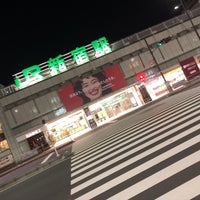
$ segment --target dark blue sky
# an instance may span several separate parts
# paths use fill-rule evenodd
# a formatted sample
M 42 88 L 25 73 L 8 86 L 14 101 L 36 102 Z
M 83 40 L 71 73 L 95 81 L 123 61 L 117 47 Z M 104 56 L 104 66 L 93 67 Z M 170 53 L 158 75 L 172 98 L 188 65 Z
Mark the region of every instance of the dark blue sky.
M 108 39 L 109 43 L 115 42 L 127 36 L 131 35 L 144 29 L 169 19 L 176 15 L 173 10 L 173 4 L 168 0 L 138 1 L 114 1 L 101 1 L 98 4 L 95 0 L 93 4 L 85 3 L 86 1 L 82 3 L 77 2 L 66 5 L 64 5 L 54 2 L 57 5 L 37 6 L 31 6 L 18 5 L 14 7 L 9 6 L 6 8 L 0 8 L 0 20 L 1 28 L 0 34 L 1 56 L 1 64 L 0 83 L 6 86 L 13 83 L 12 75 L 19 72 L 23 69 L 27 67 L 45 62 L 51 57 L 55 57 L 60 54 L 65 54 L 77 47 L 89 44 L 90 42 L 103 36 L 104 36 Z

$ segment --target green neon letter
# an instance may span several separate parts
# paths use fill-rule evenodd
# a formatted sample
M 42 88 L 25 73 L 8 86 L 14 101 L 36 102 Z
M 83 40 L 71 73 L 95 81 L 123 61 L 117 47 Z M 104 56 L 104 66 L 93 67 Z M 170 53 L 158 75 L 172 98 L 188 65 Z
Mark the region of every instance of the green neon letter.
M 86 49 L 83 45 L 83 47 L 76 48 L 75 50 L 71 51 L 71 53 L 73 56 L 73 60 L 79 65 L 83 64 L 89 61 L 89 57 L 86 51 Z
M 25 78 L 25 80 L 29 80 L 29 78 L 38 77 L 43 77 L 39 74 L 41 70 L 39 65 L 34 65 L 32 66 L 27 68 L 23 70 L 22 71 L 23 74 Z

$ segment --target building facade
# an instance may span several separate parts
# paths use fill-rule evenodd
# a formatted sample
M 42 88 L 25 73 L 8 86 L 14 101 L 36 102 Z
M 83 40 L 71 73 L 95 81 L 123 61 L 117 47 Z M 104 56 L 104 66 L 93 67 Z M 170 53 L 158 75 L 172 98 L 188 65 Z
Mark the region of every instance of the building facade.
M 186 14 L 181 15 L 120 40 L 110 45 L 107 38 L 103 37 L 96 40 L 86 46 L 77 48 L 69 53 L 54 58 L 50 58 L 47 62 L 29 67 L 14 75 L 14 84 L 6 87 L 1 87 L 0 110 L 0 169 L 12 163 L 19 163 L 44 151 L 52 147 L 58 147 L 71 141 L 71 139 L 78 137 L 110 121 L 136 109 L 151 101 L 153 101 L 166 95 L 170 92 L 183 87 L 190 81 L 194 79 L 199 79 L 200 75 L 200 9 L 198 8 L 189 12 L 191 17 L 189 20 Z

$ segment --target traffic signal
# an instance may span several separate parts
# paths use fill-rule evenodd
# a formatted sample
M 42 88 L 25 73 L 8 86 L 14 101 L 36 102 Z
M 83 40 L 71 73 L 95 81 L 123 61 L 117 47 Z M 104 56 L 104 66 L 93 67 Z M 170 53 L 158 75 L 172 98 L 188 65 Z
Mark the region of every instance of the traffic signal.
M 173 36 L 169 36 L 165 38 L 164 38 L 158 42 L 157 43 L 158 48 L 159 47 L 162 46 L 162 45 L 167 43 L 173 39 Z
M 146 74 L 143 72 L 141 72 L 136 75 L 137 80 L 141 82 L 145 82 L 146 80 Z
M 163 45 L 163 41 L 159 41 L 158 43 L 157 41 L 157 46 L 159 47 Z

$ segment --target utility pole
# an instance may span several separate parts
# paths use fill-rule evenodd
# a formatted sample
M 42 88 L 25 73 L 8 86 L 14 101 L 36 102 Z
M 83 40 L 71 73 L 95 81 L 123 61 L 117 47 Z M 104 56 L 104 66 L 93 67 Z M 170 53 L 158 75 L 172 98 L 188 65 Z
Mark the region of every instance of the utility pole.
M 158 68 L 159 72 L 162 77 L 167 88 L 169 92 L 173 90 L 172 89 L 170 85 L 164 76 L 162 71 L 153 53 L 150 46 L 149 45 L 146 39 L 144 39 L 144 40 L 149 51 L 155 63 L 157 68 Z
M 200 40 L 200 36 L 196 28 L 195 27 L 195 26 L 189 13 L 187 9 L 183 0 L 180 0 L 180 2 L 184 10 L 184 11 L 186 14 L 188 18 L 192 25 L 192 27 L 194 30 L 199 40 Z

